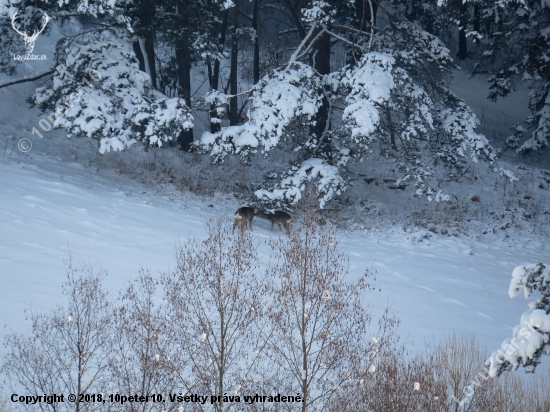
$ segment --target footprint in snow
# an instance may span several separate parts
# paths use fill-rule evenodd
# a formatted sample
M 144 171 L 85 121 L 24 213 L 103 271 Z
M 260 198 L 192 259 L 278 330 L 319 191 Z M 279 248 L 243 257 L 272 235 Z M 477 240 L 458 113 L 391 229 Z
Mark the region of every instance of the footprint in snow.
M 484 313 L 476 311 L 474 311 L 475 313 L 484 318 L 491 320 L 494 320 L 489 316 L 484 314 Z
M 443 299 L 445 300 L 452 303 L 457 304 L 457 305 L 465 307 L 467 305 L 465 305 L 457 300 L 456 299 L 448 298 Z
M 402 275 L 397 272 L 394 272 L 391 274 L 395 276 L 406 280 L 410 280 L 410 279 Z
M 436 293 L 436 291 L 432 289 L 422 285 L 416 285 L 417 288 L 424 289 L 428 291 Z

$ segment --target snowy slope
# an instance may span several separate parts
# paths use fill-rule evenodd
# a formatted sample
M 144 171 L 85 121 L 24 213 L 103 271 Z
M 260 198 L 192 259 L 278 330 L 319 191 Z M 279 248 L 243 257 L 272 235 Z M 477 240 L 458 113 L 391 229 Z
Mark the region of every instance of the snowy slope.
M 209 213 L 221 213 L 230 218 L 237 205 L 233 200 L 218 200 L 214 208 L 208 208 L 208 200 L 185 194 L 169 199 L 158 199 L 129 181 L 124 192 L 100 182 L 91 174 L 87 180 L 24 163 L 1 163 L 0 168 L 3 183 L 0 189 L 0 234 L 0 323 L 14 330 L 26 330 L 23 310 L 28 307 L 42 312 L 60 301 L 60 286 L 63 280 L 62 261 L 69 249 L 76 260 L 90 260 L 108 270 L 107 287 L 115 294 L 126 281 L 135 276 L 141 264 L 156 274 L 173 266 L 173 249 L 178 240 L 184 242 L 187 236 L 205 236 L 205 219 Z M 377 281 L 383 293 L 369 293 L 368 298 L 378 314 L 388 303 L 402 320 L 401 334 L 421 347 L 425 341 L 439 340 L 444 333 L 475 333 L 481 342 L 489 348 L 495 348 L 509 334 L 526 308 L 526 301 L 509 299 L 507 293 L 512 270 L 516 265 L 544 260 L 548 253 L 548 245 L 534 238 L 500 239 L 495 235 L 488 235 L 478 241 L 465 237 L 424 238 L 430 232 L 405 233 L 397 229 L 384 234 L 359 231 L 342 234 L 342 243 L 348 250 L 355 276 L 367 268 L 377 269 Z M 279 234 L 270 232 L 266 221 L 257 218 L 255 234 L 261 253 L 267 260 L 268 251 L 262 240 Z M 81 168 L 76 164 L 64 166 L 67 171 Z

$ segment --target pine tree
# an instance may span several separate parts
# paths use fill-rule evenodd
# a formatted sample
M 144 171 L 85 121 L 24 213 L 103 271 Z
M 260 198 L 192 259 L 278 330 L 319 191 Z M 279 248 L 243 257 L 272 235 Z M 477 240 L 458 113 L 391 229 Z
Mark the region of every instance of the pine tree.
M 57 65 L 52 87 L 38 88 L 31 101 L 43 110 L 54 110 L 49 119 L 56 128 L 62 127 L 68 130 L 68 137 L 87 137 L 99 140 L 101 153 L 112 150 L 123 150 L 137 141 L 141 141 L 146 145 L 161 145 L 165 142 L 174 139 L 182 130 L 191 128 L 193 119 L 185 102 L 177 98 L 168 99 L 152 89 L 151 78 L 145 73 L 140 71 L 137 59 L 131 45 L 131 40 L 124 28 L 114 28 L 110 30 L 97 31 L 85 37 L 78 43 L 73 43 L 68 39 L 58 44 L 58 60 L 66 62 Z
M 497 376 L 506 371 L 515 370 L 520 366 L 524 367 L 526 372 L 534 372 L 537 365 L 541 363 L 543 355 L 550 356 L 550 266 L 540 263 L 516 267 L 513 272 L 509 292 L 510 298 L 513 298 L 523 291 L 527 299 L 534 291 L 540 293 L 540 297 L 535 301 L 529 304 L 530 310 L 521 315 L 521 323 L 514 328 L 512 339 L 507 339 L 502 343 L 501 348 L 493 353 L 487 363 L 491 376 Z
M 464 174 L 470 163 L 485 160 L 496 171 L 513 180 L 513 175 L 496 164 L 497 154 L 485 137 L 475 131 L 479 121 L 467 105 L 450 91 L 445 82 L 453 63 L 449 51 L 438 38 L 381 8 L 390 24 L 387 28 L 376 27 L 363 31 L 346 23 L 356 21 L 351 13 L 335 13 L 325 2 L 315 1 L 304 11 L 299 23 L 308 31 L 295 49 L 286 66 L 275 70 L 253 88 L 248 108 L 248 119 L 244 124 L 227 127 L 216 133 L 204 133 L 198 146 L 201 150 L 209 151 L 215 163 L 222 161 L 230 154 L 238 154 L 245 163 L 259 151 L 267 157 L 275 146 L 291 149 L 290 166 L 284 171 L 269 171 L 264 186 L 255 192 L 255 199 L 265 208 L 288 208 L 301 198 L 307 184 L 313 184 L 321 207 L 347 187 L 347 163 L 363 159 L 375 149 L 392 154 L 401 174 L 397 185 L 413 184 L 416 188 L 415 195 L 424 195 L 430 200 L 442 201 L 450 199 L 439 187 L 444 181 L 457 180 Z M 353 62 L 336 70 L 330 66 L 330 59 L 322 58 L 326 35 L 359 53 Z M 224 99 L 219 93 L 214 99 Z

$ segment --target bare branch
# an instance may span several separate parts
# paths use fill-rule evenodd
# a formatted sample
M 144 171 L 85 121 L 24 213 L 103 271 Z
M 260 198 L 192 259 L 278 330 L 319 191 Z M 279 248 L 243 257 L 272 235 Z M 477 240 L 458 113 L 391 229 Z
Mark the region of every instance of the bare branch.
M 20 79 L 0 84 L 0 88 L 2 88 L 21 83 L 34 81 L 52 74 L 55 72 L 55 69 L 48 71 L 32 77 L 27 77 Z

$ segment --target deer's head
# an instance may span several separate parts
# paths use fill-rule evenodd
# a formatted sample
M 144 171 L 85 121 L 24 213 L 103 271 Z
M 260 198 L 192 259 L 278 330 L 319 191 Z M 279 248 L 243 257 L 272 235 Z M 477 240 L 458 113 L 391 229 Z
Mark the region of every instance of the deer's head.
M 11 24 L 14 30 L 24 38 L 26 49 L 27 54 L 31 54 L 34 50 L 35 42 L 38 37 L 44 30 L 46 26 L 50 19 L 48 15 L 45 12 L 42 19 L 43 23 L 41 30 L 35 31 L 30 37 L 26 32 L 21 32 L 18 25 L 16 25 L 16 21 L 18 18 L 18 12 L 15 12 L 11 19 Z

